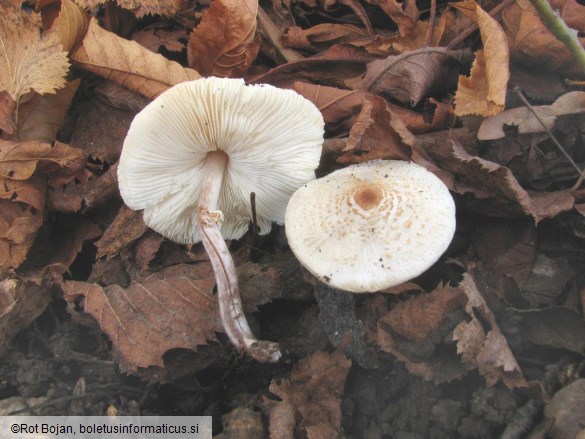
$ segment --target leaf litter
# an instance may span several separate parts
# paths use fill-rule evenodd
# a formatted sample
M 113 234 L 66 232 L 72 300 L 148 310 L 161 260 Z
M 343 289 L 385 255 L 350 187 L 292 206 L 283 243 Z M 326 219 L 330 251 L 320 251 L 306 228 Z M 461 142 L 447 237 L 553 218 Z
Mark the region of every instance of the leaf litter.
M 481 4 L 475 2 L 315 1 L 259 3 L 247 0 L 201 2 L 119 1 L 116 6 L 99 1 L 60 0 L 32 3 L 2 2 L 0 39 L 0 182 L 0 344 L 5 401 L 25 397 L 39 405 L 36 413 L 150 413 L 213 414 L 217 437 L 341 437 L 430 437 L 522 437 L 526 434 L 573 437 L 585 434 L 582 425 L 585 286 L 581 274 L 585 233 L 585 194 L 579 174 L 545 132 L 543 123 L 580 168 L 585 168 L 583 91 L 571 85 L 584 77 L 565 46 L 550 33 L 528 0 Z M 263 238 L 252 233 L 230 244 L 240 279 L 245 310 L 254 332 L 282 344 L 285 362 L 264 366 L 235 357 L 219 323 L 214 277 L 202 247 L 176 245 L 145 226 L 140 214 L 123 206 L 117 188 L 117 162 L 130 121 L 151 99 L 175 84 L 209 75 L 238 77 L 293 89 L 317 105 L 326 122 L 326 138 L 318 174 L 375 159 L 411 160 L 437 174 L 456 196 L 458 225 L 455 239 L 445 256 L 427 272 L 412 281 L 383 292 L 353 297 L 322 289 L 292 256 L 281 227 Z M 583 6 L 573 0 L 551 1 L 568 27 L 584 33 Z M 515 85 L 525 88 L 537 117 L 510 93 Z M 63 397 L 63 402 L 43 405 L 43 401 Z

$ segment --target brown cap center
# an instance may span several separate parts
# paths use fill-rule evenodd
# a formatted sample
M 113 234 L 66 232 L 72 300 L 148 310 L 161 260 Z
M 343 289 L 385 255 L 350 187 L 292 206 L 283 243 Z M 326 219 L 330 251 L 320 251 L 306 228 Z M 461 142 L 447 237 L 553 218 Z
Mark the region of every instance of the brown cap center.
M 356 202 L 361 208 L 365 210 L 369 210 L 379 205 L 383 197 L 383 193 L 381 189 L 374 185 L 370 185 L 362 187 L 355 192 L 354 192 L 353 196 Z

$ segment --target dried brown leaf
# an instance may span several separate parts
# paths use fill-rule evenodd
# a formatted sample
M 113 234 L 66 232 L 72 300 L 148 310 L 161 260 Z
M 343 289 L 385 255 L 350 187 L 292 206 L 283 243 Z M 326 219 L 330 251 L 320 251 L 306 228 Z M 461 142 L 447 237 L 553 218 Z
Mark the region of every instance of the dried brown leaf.
M 379 6 L 398 26 L 400 34 L 403 36 L 409 35 L 413 29 L 414 29 L 419 18 L 419 12 L 415 0 L 405 0 L 403 3 L 396 0 L 366 0 L 368 3 Z
M 223 77 L 243 75 L 255 58 L 259 47 L 253 44 L 256 30 L 256 19 L 258 11 L 258 0 L 214 0 L 209 8 L 205 13 L 199 25 L 190 35 L 188 46 L 188 65 L 194 68 L 203 76 L 213 75 Z
M 504 126 L 516 126 L 518 133 L 523 134 L 544 132 L 545 130 L 540 122 L 529 109 L 522 107 L 507 110 L 497 115 L 484 119 L 481 125 L 477 136 L 479 140 L 493 140 L 505 137 Z M 539 106 L 533 106 L 533 110 L 537 113 L 540 119 L 550 131 L 553 129 L 556 121 L 559 116 L 571 114 L 580 114 L 585 113 L 585 92 L 574 91 L 565 94 L 560 97 L 551 105 Z
M 113 285 L 103 288 L 98 285 L 75 281 L 66 281 L 63 285 L 66 300 L 72 301 L 82 294 L 84 298 L 84 310 L 95 318 L 101 328 L 111 338 L 121 369 L 127 372 L 134 372 L 139 368 L 153 366 L 164 367 L 163 354 L 171 349 L 178 348 L 190 349 L 196 351 L 197 347 L 216 339 L 215 332 L 220 330 L 217 306 L 217 302 L 212 293 L 216 281 L 212 278 L 196 280 L 181 276 L 160 279 L 153 276 L 140 283 L 135 283 L 126 289 Z
M 67 83 L 64 88 L 57 90 L 55 94 L 39 95 L 19 106 L 18 119 L 18 129 L 17 136 L 19 140 L 23 140 L 47 142 L 51 142 L 55 140 L 58 132 L 62 128 L 69 108 L 75 94 L 82 80 L 78 79 Z
M 12 98 L 8 92 L 5 90 L 0 92 L 0 129 L 6 133 L 12 135 L 16 130 L 16 113 L 17 107 L 16 103 Z
M 0 282 L 0 353 L 4 353 L 9 347 L 11 341 L 16 334 L 30 325 L 38 316 L 42 314 L 52 299 L 50 289 L 46 286 L 20 280 L 21 279 L 10 277 L 5 277 Z
M 58 33 L 52 31 L 44 32 L 41 37 L 41 21 L 38 14 L 28 14 L 18 11 L 0 13 L 0 91 L 7 91 L 13 100 L 18 103 L 21 97 L 32 90 L 40 94 L 51 93 L 64 86 L 69 64 L 66 53 L 62 50 Z
M 477 114 L 484 116 L 489 116 L 501 112 L 504 108 L 509 76 L 509 52 L 507 39 L 499 23 L 474 2 L 453 3 L 455 7 L 468 8 L 469 15 L 478 25 L 483 43 L 483 50 L 477 52 L 471 71 L 471 76 L 467 78 L 461 75 L 455 97 L 455 111 L 457 115 Z
M 583 425 L 583 420 L 585 417 L 585 405 L 582 403 L 585 398 L 585 378 L 580 378 L 564 387 L 555 394 L 545 408 L 544 413 L 547 420 L 547 437 L 551 437 L 557 439 L 582 439 L 585 435 L 585 429 Z
M 376 94 L 381 94 L 389 96 L 401 102 L 408 103 L 415 106 L 425 97 L 437 91 L 447 89 L 454 85 L 454 79 L 459 63 L 466 61 L 467 56 L 462 52 L 458 52 L 443 48 L 425 48 L 397 56 L 389 56 L 384 59 L 374 61 L 368 64 L 366 74 L 356 87 L 359 90 L 366 90 Z
M 362 29 L 352 25 L 345 24 L 323 23 L 307 29 L 303 29 L 297 26 L 289 27 L 284 34 L 282 38 L 282 44 L 286 47 L 292 48 L 298 50 L 317 52 L 324 49 L 329 46 L 337 43 L 350 42 L 367 37 L 367 33 Z
M 197 79 L 201 76 L 195 71 L 184 67 L 173 61 L 169 61 L 161 55 L 153 53 L 136 42 L 126 40 L 100 27 L 95 19 L 91 19 L 88 31 L 80 47 L 71 53 L 70 57 L 79 67 L 122 85 L 151 99 L 170 87 L 184 81 Z
M 463 361 L 470 366 L 478 369 L 480 373 L 486 380 L 487 386 L 492 386 L 501 380 L 508 388 L 521 387 L 526 387 L 527 385 L 519 366 L 507 342 L 498 325 L 495 317 L 479 291 L 471 274 L 465 274 L 463 279 L 458 288 L 464 292 L 468 299 L 465 308 L 471 320 L 467 322 L 461 322 L 453 332 L 453 339 L 458 341 L 457 346 L 458 352 L 462 357 Z M 482 323 L 489 327 L 485 330 Z M 478 314 L 482 320 L 478 320 Z
M 290 378 L 278 382 L 274 380 L 268 389 L 280 398 L 280 402 L 263 396 L 261 403 L 269 416 L 269 429 L 271 437 L 286 438 L 298 437 L 302 435 L 313 439 L 338 437 L 341 433 L 341 400 L 347 374 L 351 366 L 351 360 L 347 359 L 342 352 L 337 351 L 332 354 L 318 352 L 302 360 L 294 366 Z
M 153 52 L 158 53 L 161 47 L 172 52 L 180 52 L 186 48 L 186 43 L 180 40 L 188 41 L 188 34 L 184 29 L 168 30 L 166 26 L 155 23 L 144 28 L 132 34 L 132 39 Z
M 100 240 L 96 242 L 97 252 L 96 258 L 101 258 L 105 256 L 109 259 L 118 254 L 121 249 L 142 236 L 146 232 L 148 228 L 142 219 L 142 211 L 134 211 L 123 205 L 118 212 L 113 222 L 106 230 Z
M 41 11 L 44 27 L 47 29 L 52 29 L 59 33 L 62 47 L 68 53 L 81 42 L 87 30 L 89 23 L 89 15 L 81 8 L 71 0 L 41 0 L 36 3 L 35 7 L 36 11 Z
M 543 24 L 536 10 L 531 4 L 529 0 L 516 0 L 513 4 L 507 7 L 502 13 L 502 25 L 505 31 L 509 44 L 511 57 L 513 61 L 523 64 L 529 67 L 569 75 L 582 75 L 582 72 L 564 43 L 558 40 Z M 574 8 L 560 9 L 560 18 L 564 18 L 565 11 L 570 10 L 573 25 L 578 24 L 582 17 L 573 18 Z M 580 38 L 581 43 L 585 46 L 585 38 Z M 577 9 L 582 15 L 583 6 Z M 569 1 L 565 6 L 571 5 Z
M 142 18 L 145 14 L 156 15 L 170 16 L 176 13 L 179 9 L 180 2 L 175 0 L 115 0 L 117 5 L 122 8 L 132 12 L 137 18 Z M 97 8 L 101 5 L 104 5 L 109 0 L 75 0 L 84 9 L 89 10 Z
M 76 160 L 85 156 L 82 151 L 59 142 L 52 144 L 32 141 L 20 142 L 4 141 L 0 140 L 0 178 L 8 178 L 18 180 L 25 180 L 31 177 L 41 162 L 51 162 L 63 167 L 67 166 Z

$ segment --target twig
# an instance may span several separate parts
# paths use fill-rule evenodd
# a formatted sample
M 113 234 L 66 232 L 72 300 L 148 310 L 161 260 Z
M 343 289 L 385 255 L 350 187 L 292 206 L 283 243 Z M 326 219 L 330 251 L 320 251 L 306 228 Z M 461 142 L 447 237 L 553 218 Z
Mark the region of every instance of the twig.
M 578 172 L 579 176 L 578 180 L 575 184 L 571 189 L 573 191 L 577 189 L 581 184 L 585 178 L 585 173 L 581 170 L 577 164 L 573 159 L 566 151 L 551 131 L 546 125 L 542 119 L 527 100 L 522 93 L 521 88 L 517 86 L 512 90 L 521 101 L 524 105 L 534 116 L 541 125 L 558 149 Z
M 431 0 L 430 14 L 429 18 L 428 25 L 423 46 L 430 46 L 432 43 L 432 37 L 434 26 L 435 19 L 436 15 L 436 0 Z
M 568 27 L 564 21 L 557 12 L 553 10 L 551 6 L 547 0 L 530 0 L 547 29 L 560 41 L 568 48 L 584 75 L 585 73 L 585 51 L 578 38 L 576 31 Z

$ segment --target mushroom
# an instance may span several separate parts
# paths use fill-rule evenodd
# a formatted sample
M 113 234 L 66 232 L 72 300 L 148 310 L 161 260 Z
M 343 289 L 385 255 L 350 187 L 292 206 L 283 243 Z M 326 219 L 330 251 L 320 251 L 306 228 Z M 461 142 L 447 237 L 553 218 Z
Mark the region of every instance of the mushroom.
M 344 168 L 306 184 L 293 194 L 286 211 L 285 220 L 286 235 L 292 251 L 302 264 L 321 281 L 335 288 L 356 293 L 377 291 L 394 286 L 413 278 L 424 272 L 444 253 L 452 239 L 455 229 L 455 204 L 447 188 L 433 173 L 411 162 L 377 160 Z
M 280 89 L 267 85 L 246 86 L 243 80 L 211 77 L 179 84 L 164 92 L 143 109 L 134 119 L 126 137 L 119 162 L 118 173 L 120 192 L 125 203 L 133 210 L 143 209 L 144 220 L 149 227 L 177 243 L 190 244 L 202 241 L 212 264 L 216 280 L 221 321 L 229 338 L 238 351 L 247 353 L 258 361 L 275 362 L 282 356 L 276 343 L 257 340 L 250 329 L 242 308 L 235 267 L 224 239 L 238 239 L 247 231 L 251 216 L 250 193 L 255 192 L 257 220 L 260 235 L 270 232 L 272 221 L 282 224 L 288 199 L 297 188 L 315 178 L 314 170 L 318 166 L 323 139 L 324 122 L 320 112 L 312 103 L 293 91 Z

